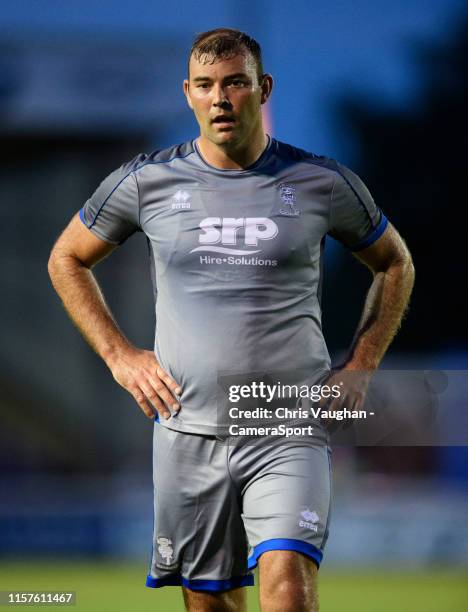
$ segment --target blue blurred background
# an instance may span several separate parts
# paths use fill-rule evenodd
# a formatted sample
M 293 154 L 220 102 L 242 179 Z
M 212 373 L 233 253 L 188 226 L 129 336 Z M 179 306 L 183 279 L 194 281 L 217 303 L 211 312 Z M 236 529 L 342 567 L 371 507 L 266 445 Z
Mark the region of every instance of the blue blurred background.
M 151 452 L 152 426 L 74 330 L 50 285 L 46 270 L 50 247 L 64 226 L 109 172 L 136 154 L 196 137 L 197 127 L 181 93 L 188 52 L 195 33 L 220 26 L 240 27 L 262 44 L 265 69 L 275 76 L 275 90 L 264 116 L 270 133 L 279 139 L 339 160 L 361 175 L 378 203 L 406 239 L 414 257 L 418 277 L 411 310 L 386 359 L 385 367 L 400 369 L 468 369 L 466 274 L 463 236 L 466 194 L 466 94 L 468 14 L 459 0 L 329 1 L 325 3 L 295 0 L 289 3 L 268 0 L 160 3 L 142 0 L 135 6 L 124 0 L 61 2 L 57 0 L 3 0 L 0 13 L 0 167 L 2 270 L 1 328 L 0 553 L 5 558 L 94 556 L 149 560 L 152 525 Z M 468 456 L 466 447 L 403 447 L 334 449 L 335 512 L 324 566 L 425 567 L 438 563 L 468 568 Z M 153 310 L 145 241 L 141 235 L 133 237 L 97 269 L 97 275 L 120 324 L 134 343 L 150 349 L 153 339 Z M 324 294 L 324 328 L 331 352 L 338 361 L 351 340 L 369 281 L 368 273 L 331 238 L 327 242 Z

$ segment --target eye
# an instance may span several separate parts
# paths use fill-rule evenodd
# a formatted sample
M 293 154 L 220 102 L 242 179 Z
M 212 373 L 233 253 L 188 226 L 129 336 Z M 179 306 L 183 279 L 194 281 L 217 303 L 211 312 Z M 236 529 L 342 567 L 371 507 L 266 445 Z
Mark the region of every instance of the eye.
M 206 89 L 210 88 L 209 87 L 209 83 L 199 83 L 197 86 L 197 88 Z
M 245 81 L 244 81 L 240 79 L 236 79 L 231 82 L 231 84 L 235 87 L 241 87 L 246 85 Z

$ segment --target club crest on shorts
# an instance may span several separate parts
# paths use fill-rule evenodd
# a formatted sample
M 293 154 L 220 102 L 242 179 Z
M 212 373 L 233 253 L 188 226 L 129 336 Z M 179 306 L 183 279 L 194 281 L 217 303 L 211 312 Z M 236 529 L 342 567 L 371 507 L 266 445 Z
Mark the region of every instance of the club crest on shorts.
M 319 522 L 319 518 L 318 514 L 314 511 L 312 511 L 308 508 L 300 513 L 302 518 L 299 522 L 299 526 L 306 528 L 317 533 L 318 529 L 317 523 Z
M 174 559 L 174 553 L 173 549 L 172 540 L 168 538 L 164 537 L 157 537 L 157 551 L 166 566 L 170 566 Z
M 295 200 L 296 198 L 296 188 L 294 185 L 287 183 L 283 183 L 279 185 L 280 191 L 280 196 L 283 202 L 283 204 L 279 211 L 281 215 L 285 216 L 296 217 L 300 216 L 300 211 L 297 209 Z

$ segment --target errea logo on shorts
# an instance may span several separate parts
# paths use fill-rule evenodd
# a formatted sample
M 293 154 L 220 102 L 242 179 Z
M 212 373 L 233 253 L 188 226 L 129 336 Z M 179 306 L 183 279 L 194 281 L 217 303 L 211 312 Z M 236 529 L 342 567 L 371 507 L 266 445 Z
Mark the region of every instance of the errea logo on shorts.
M 302 518 L 298 523 L 300 527 L 304 527 L 317 533 L 318 529 L 317 523 L 319 522 L 319 515 L 314 511 L 312 511 L 308 508 L 300 513 Z
M 191 250 L 191 253 L 198 252 L 222 254 L 230 257 L 200 257 L 200 263 L 221 263 L 251 265 L 266 265 L 277 266 L 277 260 L 267 259 L 261 259 L 257 257 L 244 257 L 248 255 L 255 255 L 261 252 L 261 242 L 274 239 L 278 234 L 278 227 L 272 219 L 263 217 L 241 218 L 233 218 L 207 217 L 200 222 L 199 226 L 202 231 L 199 236 L 199 246 Z

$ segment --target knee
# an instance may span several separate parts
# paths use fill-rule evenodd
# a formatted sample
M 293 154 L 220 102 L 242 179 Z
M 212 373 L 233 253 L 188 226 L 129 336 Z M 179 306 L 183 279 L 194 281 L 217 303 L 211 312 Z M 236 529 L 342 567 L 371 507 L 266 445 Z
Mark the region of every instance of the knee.
M 301 580 L 297 580 L 287 577 L 278 577 L 276 579 L 269 581 L 268 588 L 264 589 L 261 599 L 261 604 L 262 610 L 274 612 L 278 611 L 285 612 L 317 612 L 315 592 L 312 585 Z
M 290 551 L 273 551 L 264 555 L 260 562 L 260 599 L 262 612 L 318 612 L 317 580 L 317 567 L 313 561 L 297 553 Z

